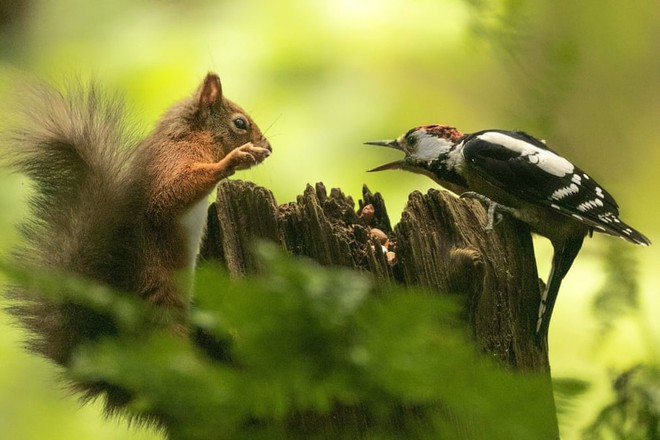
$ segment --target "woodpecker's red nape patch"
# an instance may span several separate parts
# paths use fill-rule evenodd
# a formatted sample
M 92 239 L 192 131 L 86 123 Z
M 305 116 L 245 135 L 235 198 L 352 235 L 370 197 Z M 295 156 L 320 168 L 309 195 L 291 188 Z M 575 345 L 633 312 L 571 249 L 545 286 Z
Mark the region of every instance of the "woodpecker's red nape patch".
M 434 125 L 428 125 L 417 127 L 420 129 L 424 129 L 428 133 L 432 134 L 436 136 L 448 139 L 453 141 L 457 141 L 464 136 L 463 133 L 458 130 L 453 126 L 433 124 Z

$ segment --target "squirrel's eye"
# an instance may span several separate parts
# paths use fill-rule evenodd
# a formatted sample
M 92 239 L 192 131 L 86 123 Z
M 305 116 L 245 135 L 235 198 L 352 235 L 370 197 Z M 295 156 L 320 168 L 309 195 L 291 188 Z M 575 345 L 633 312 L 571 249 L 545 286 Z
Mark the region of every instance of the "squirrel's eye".
M 247 130 L 247 122 L 244 118 L 240 117 L 237 117 L 233 122 L 236 128 L 237 128 L 241 130 Z

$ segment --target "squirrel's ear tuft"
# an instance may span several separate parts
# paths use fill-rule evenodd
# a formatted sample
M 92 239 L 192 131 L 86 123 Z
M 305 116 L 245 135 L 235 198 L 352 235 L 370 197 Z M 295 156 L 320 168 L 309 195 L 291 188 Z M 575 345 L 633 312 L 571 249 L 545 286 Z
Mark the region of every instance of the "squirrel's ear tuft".
M 199 90 L 198 95 L 200 109 L 204 109 L 212 107 L 222 101 L 222 89 L 219 76 L 215 73 L 209 72 L 205 78 L 204 81 Z

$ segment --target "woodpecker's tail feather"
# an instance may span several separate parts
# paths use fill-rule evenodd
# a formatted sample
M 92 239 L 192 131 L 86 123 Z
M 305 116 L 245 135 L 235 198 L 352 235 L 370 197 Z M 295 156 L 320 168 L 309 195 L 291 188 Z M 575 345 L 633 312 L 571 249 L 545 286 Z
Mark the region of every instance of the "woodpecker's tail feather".
M 13 120 L 3 132 L 0 147 L 6 164 L 12 169 L 29 177 L 34 185 L 30 201 L 31 219 L 20 226 L 25 245 L 15 253 L 18 263 L 27 268 L 45 268 L 52 271 L 68 272 L 123 288 L 122 283 L 112 280 L 127 280 L 131 278 L 126 262 L 131 260 L 130 234 L 135 228 L 127 224 L 126 212 L 139 212 L 138 189 L 126 190 L 138 183 L 131 180 L 128 168 L 134 148 L 131 134 L 123 122 L 122 101 L 105 96 L 95 84 L 84 86 L 76 83 L 65 95 L 48 85 L 36 82 L 19 86 L 20 100 L 12 109 Z M 33 350 L 61 364 L 66 363 L 71 349 L 81 335 L 93 333 L 93 329 L 78 327 L 95 324 L 89 320 L 76 321 L 79 313 L 73 305 L 53 305 L 31 292 L 15 289 L 8 294 L 19 301 L 10 311 L 31 331 Z
M 644 235 L 621 220 L 615 212 L 605 212 L 589 216 L 582 215 L 578 216 L 579 220 L 596 230 L 603 233 L 618 237 L 637 245 L 647 246 L 651 245 L 651 241 Z M 575 218 L 575 213 L 569 213 L 569 215 Z
M 581 248 L 584 237 L 576 237 L 567 240 L 557 245 L 553 244 L 554 252 L 550 274 L 547 283 L 546 287 L 542 294 L 537 317 L 536 330 L 537 337 L 546 343 L 549 329 L 550 321 L 561 283 L 568 272 Z
M 621 219 L 615 218 L 612 223 L 610 229 L 604 232 L 617 236 L 630 242 L 637 245 L 646 246 L 650 246 L 651 242 L 648 238 L 638 231 L 620 220 Z
M 586 212 L 581 212 L 576 210 L 570 209 L 547 200 L 545 203 L 553 209 L 557 210 L 564 215 L 572 219 L 583 223 L 596 231 L 624 239 L 636 245 L 648 246 L 652 243 L 647 237 L 621 220 L 618 215 L 618 209 L 615 205 L 609 209 L 599 208 L 599 210 L 592 209 Z

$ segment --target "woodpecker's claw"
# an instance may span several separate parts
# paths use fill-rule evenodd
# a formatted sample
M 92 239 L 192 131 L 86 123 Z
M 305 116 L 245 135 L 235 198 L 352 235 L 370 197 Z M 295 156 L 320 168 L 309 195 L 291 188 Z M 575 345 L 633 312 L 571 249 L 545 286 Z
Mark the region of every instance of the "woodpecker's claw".
M 485 228 L 486 231 L 490 231 L 498 224 L 502 221 L 503 215 L 496 210 L 502 205 L 492 202 L 488 206 L 487 217 L 488 215 L 488 222 Z
M 485 227 L 486 232 L 493 230 L 494 226 L 500 223 L 503 217 L 501 213 L 503 212 L 512 213 L 512 209 L 510 208 L 495 202 L 483 195 L 472 191 L 461 193 L 460 198 L 469 198 L 478 200 L 487 205 L 487 217 L 488 221 Z

